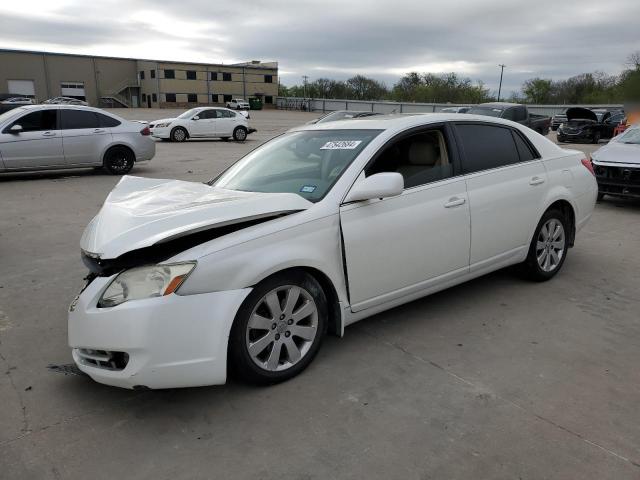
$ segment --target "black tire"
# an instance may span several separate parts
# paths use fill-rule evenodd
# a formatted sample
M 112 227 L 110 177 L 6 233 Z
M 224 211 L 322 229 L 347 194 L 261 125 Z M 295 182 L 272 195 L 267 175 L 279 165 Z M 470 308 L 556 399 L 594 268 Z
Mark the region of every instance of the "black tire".
M 328 309 L 326 297 L 320 285 L 314 277 L 302 271 L 295 270 L 276 274 L 259 283 L 244 301 L 237 313 L 231 331 L 229 340 L 228 367 L 232 375 L 246 382 L 261 385 L 273 384 L 285 381 L 299 374 L 310 364 L 320 348 L 323 338 L 326 334 L 328 322 Z M 252 332 L 249 328 L 249 322 L 255 309 L 259 309 L 266 295 L 279 288 L 287 288 L 287 286 L 295 286 L 306 292 L 314 301 L 317 313 L 315 338 L 306 345 L 306 350 L 302 357 L 290 366 L 281 370 L 269 370 L 258 365 L 249 352 L 249 336 Z M 276 340 L 278 330 L 291 328 L 286 326 L 284 315 L 280 317 L 271 319 L 267 311 L 268 322 L 275 321 L 276 328 L 270 327 Z M 279 366 L 284 354 L 289 362 L 288 348 L 281 347 L 277 362 Z M 267 345 L 262 353 L 269 357 L 275 347 L 275 342 Z M 282 333 L 293 341 L 296 337 L 287 332 Z M 280 298 L 280 305 L 286 303 L 284 298 Z
M 189 137 L 187 130 L 182 127 L 177 127 L 173 128 L 170 134 L 170 138 L 172 142 L 182 142 L 186 141 Z
M 135 161 L 135 155 L 129 148 L 122 146 L 117 146 L 109 149 L 105 154 L 103 162 L 104 167 L 106 168 L 108 172 L 114 175 L 123 175 L 128 173 L 133 168 Z
M 523 273 L 532 280 L 541 282 L 549 280 L 559 272 L 563 265 L 568 252 L 569 224 L 563 212 L 557 209 L 552 209 L 545 212 L 536 228 L 534 235 L 531 241 L 527 259 L 521 265 Z M 544 239 L 543 229 L 552 219 L 562 224 L 564 248 L 558 262 L 552 269 L 548 271 L 542 268 L 538 259 L 539 254 L 538 241 Z M 547 252 L 547 256 L 551 255 Z
M 600 192 L 598 192 L 597 197 L 597 201 L 600 202 L 604 199 L 605 194 Z
M 230 137 L 221 137 L 221 140 L 227 142 L 230 140 Z
M 246 128 L 239 126 L 234 129 L 233 134 L 234 140 L 241 142 L 245 141 L 248 133 Z
M 592 138 L 592 143 L 594 144 L 598 144 L 601 138 L 601 136 L 600 132 L 595 132 Z

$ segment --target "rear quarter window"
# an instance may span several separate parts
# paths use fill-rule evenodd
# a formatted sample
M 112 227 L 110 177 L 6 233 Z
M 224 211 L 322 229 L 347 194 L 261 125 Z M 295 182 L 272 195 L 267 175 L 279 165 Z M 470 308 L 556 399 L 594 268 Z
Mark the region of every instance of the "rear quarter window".
M 463 152 L 463 173 L 471 173 L 501 167 L 520 162 L 520 157 L 510 129 L 505 127 L 480 124 L 460 124 L 455 126 L 457 136 L 461 144 Z
M 120 121 L 112 117 L 99 113 L 98 112 L 98 116 L 100 127 L 105 128 L 118 127 L 116 126 L 122 125 Z

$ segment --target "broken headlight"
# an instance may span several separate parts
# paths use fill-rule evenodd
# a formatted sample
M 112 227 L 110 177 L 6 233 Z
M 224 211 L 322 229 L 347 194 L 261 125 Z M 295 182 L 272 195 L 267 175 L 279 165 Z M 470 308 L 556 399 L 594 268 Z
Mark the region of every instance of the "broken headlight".
M 168 295 L 176 291 L 195 267 L 195 262 L 162 265 L 164 264 L 133 268 L 122 272 L 116 276 L 104 292 L 98 303 L 98 308 L 113 307 L 119 305 L 127 301 Z

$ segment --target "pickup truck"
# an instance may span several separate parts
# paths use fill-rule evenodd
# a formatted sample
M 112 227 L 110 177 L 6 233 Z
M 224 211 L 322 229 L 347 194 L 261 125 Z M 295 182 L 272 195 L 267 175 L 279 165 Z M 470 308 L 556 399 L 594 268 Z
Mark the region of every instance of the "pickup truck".
M 540 134 L 545 135 L 549 133 L 551 118 L 547 116 L 529 113 L 526 105 L 512 103 L 499 102 L 485 103 L 473 106 L 466 114 L 482 115 L 496 117 L 514 121 L 527 126 Z

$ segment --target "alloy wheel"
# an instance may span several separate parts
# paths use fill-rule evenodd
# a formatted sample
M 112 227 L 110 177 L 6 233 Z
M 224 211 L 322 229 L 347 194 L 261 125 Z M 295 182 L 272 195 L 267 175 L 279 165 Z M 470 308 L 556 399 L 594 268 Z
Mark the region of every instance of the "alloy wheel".
M 248 321 L 246 332 L 246 347 L 250 357 L 257 366 L 267 371 L 279 371 L 286 370 L 300 361 L 309 351 L 318 333 L 318 308 L 311 294 L 303 288 L 295 285 L 284 285 L 271 290 L 258 301 Z
M 542 227 L 539 232 L 536 245 L 536 256 L 539 267 L 545 272 L 551 272 L 555 270 L 561 262 L 566 247 L 565 234 L 564 228 L 562 224 L 559 220 L 552 218 L 547 221 Z

